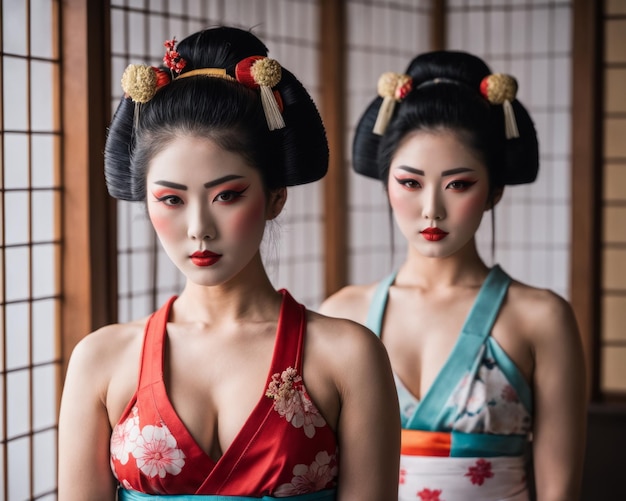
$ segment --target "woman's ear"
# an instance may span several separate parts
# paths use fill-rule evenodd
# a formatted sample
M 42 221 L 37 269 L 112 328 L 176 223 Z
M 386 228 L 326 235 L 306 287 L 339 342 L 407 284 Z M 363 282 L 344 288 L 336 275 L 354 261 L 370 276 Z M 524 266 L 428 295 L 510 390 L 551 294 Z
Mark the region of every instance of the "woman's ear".
M 500 187 L 496 187 L 493 192 L 491 196 L 487 201 L 485 208 L 485 212 L 492 209 L 498 204 L 502 197 L 504 192 L 504 186 Z
M 271 220 L 277 217 L 281 212 L 286 202 L 287 198 L 287 191 L 286 187 L 282 187 L 270 191 L 267 205 L 266 214 L 266 220 Z

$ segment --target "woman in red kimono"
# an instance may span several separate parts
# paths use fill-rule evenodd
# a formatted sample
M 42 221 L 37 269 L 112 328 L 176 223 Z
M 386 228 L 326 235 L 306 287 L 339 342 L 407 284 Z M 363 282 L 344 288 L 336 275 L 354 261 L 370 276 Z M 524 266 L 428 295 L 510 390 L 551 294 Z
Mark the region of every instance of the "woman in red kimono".
M 105 153 L 105 173 L 110 194 L 116 198 L 143 202 L 164 250 L 187 279 L 184 289 L 148 318 L 124 324 L 106 326 L 85 337 L 72 353 L 63 393 L 59 425 L 59 498 L 65 501 L 158 499 L 233 500 L 269 499 L 378 501 L 396 499 L 399 450 L 399 415 L 392 374 L 384 347 L 374 335 L 354 322 L 328 318 L 306 310 L 284 290 L 277 291 L 268 279 L 259 250 L 266 223 L 280 214 L 287 197 L 286 187 L 319 180 L 326 173 L 328 153 L 324 127 L 310 96 L 295 77 L 268 56 L 264 44 L 249 32 L 224 27 L 202 31 L 179 42 L 167 41 L 163 68 L 130 65 L 122 78 L 125 95 L 111 123 Z

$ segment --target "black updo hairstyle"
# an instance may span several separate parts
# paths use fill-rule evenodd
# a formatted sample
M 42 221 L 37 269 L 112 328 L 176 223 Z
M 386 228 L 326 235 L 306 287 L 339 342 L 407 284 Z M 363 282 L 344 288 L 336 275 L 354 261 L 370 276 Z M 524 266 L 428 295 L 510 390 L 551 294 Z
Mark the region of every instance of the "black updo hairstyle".
M 538 172 L 539 160 L 537 136 L 532 120 L 523 105 L 516 99 L 512 103 L 519 132 L 519 138 L 506 139 L 503 106 L 490 104 L 480 93 L 480 85 L 483 78 L 491 74 L 491 70 L 480 58 L 464 52 L 448 51 L 436 51 L 419 55 L 413 59 L 405 73 L 412 78 L 412 89 L 404 99 L 396 105 L 390 122 L 383 136 L 374 133 L 373 128 L 383 99 L 379 96 L 372 101 L 359 121 L 353 144 L 353 167 L 355 171 L 366 176 L 382 180 L 386 186 L 391 160 L 403 138 L 411 132 L 450 130 L 483 158 L 489 174 L 491 193 L 498 187 L 534 182 Z
M 176 79 L 160 88 L 149 102 L 137 105 L 129 98 L 123 98 L 112 120 L 105 145 L 105 177 L 109 193 L 115 198 L 131 201 L 144 201 L 146 196 L 145 182 L 148 164 L 153 157 L 180 134 L 211 138 L 222 148 L 242 155 L 251 165 L 260 171 L 267 190 L 312 182 L 324 177 L 328 167 L 328 145 L 322 121 L 317 109 L 309 94 L 292 73 L 282 67 L 282 80 L 273 88 L 279 92 L 282 101 L 284 128 L 270 131 L 263 111 L 259 90 L 249 88 L 236 81 L 202 75 Z M 252 33 L 237 28 L 219 27 L 201 31 L 181 40 L 176 49 L 187 64 L 180 74 L 200 68 L 222 68 L 230 76 L 235 77 L 235 65 L 249 56 L 266 56 L 268 51 L 264 44 Z

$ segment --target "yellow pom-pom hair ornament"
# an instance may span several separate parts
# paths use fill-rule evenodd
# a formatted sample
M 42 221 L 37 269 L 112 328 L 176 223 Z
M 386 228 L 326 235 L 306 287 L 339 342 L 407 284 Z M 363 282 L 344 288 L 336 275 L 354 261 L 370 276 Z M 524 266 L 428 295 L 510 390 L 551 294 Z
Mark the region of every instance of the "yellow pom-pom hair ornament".
M 240 61 L 235 67 L 236 81 L 252 89 L 260 88 L 261 100 L 269 130 L 280 129 L 286 127 L 282 114 L 283 103 L 279 92 L 272 89 L 280 82 L 282 75 L 282 68 L 278 62 L 264 56 L 251 56 Z M 146 103 L 152 99 L 159 88 L 169 83 L 173 78 L 165 71 L 152 66 L 130 64 L 124 72 L 121 81 L 125 95 L 131 98 L 136 105 Z M 199 68 L 178 75 L 175 79 L 199 76 L 215 77 L 233 80 L 233 78 L 227 74 L 225 69 L 215 68 Z M 186 65 L 186 61 L 179 56 L 176 51 L 176 71 L 168 64 L 172 72 L 180 72 Z M 164 60 L 170 61 L 172 52 L 169 48 Z M 176 40 L 166 41 L 166 47 L 173 44 Z M 138 107 L 135 119 L 138 114 Z
M 378 95 L 383 98 L 373 130 L 374 134 L 383 135 L 391 119 L 396 103 L 401 101 L 408 95 L 412 88 L 412 78 L 408 75 L 391 72 L 386 72 L 380 76 L 377 87 Z
M 500 103 L 503 107 L 505 122 L 505 134 L 507 139 L 520 137 L 513 108 L 512 102 L 516 97 L 518 86 L 516 79 L 510 75 L 502 74 L 491 74 L 481 80 L 480 89 L 481 94 L 492 104 L 499 105 Z
M 125 70 L 121 79 L 121 84 L 125 94 L 129 97 L 136 103 L 145 103 L 153 98 L 159 88 L 169 83 L 170 79 L 169 75 L 164 71 L 154 67 L 146 65 L 140 65 L 130 64 Z
M 261 56 L 252 56 L 242 60 L 236 65 L 235 72 L 237 81 L 250 88 L 260 88 L 261 100 L 269 130 L 281 129 L 285 127 L 285 123 L 281 113 L 282 101 L 278 92 L 271 90 L 280 82 L 282 75 L 282 69 L 280 65 L 276 60 Z

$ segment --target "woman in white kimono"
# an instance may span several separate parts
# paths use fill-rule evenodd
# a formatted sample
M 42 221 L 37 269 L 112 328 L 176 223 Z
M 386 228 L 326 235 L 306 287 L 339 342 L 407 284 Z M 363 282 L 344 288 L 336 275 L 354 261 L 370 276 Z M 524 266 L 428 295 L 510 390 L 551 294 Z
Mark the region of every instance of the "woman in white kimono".
M 469 500 L 529 500 L 529 474 L 533 475 L 538 500 L 575 500 L 578 494 L 584 444 L 585 416 L 585 377 L 580 337 L 570 305 L 551 291 L 531 287 L 511 279 L 498 265 L 489 268 L 476 250 L 475 235 L 485 212 L 492 210 L 503 194 L 504 186 L 534 182 L 538 171 L 538 143 L 531 117 L 516 97 L 517 81 L 508 75 L 494 74 L 481 59 L 466 53 L 442 51 L 416 56 L 404 74 L 385 73 L 379 81 L 378 94 L 359 121 L 353 148 L 354 169 L 359 173 L 383 181 L 396 223 L 407 241 L 407 258 L 401 266 L 378 284 L 347 287 L 326 300 L 320 311 L 364 323 L 381 337 L 391 357 L 401 409 L 402 449 L 399 486 L 400 500 L 442 501 Z M 534 469 L 530 473 L 528 458 L 532 447 Z

